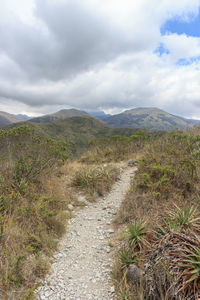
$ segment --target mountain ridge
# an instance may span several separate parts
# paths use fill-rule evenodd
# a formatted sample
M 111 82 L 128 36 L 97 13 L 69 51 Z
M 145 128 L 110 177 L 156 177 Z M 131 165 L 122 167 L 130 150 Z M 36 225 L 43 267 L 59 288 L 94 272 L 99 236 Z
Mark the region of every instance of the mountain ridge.
M 5 126 L 10 124 L 19 122 L 24 121 L 26 121 L 30 119 L 30 117 L 26 115 L 20 114 L 11 114 L 6 112 L 0 111 L 0 126 Z
M 87 112 L 75 109 L 63 109 L 59 111 L 51 114 L 47 114 L 42 116 L 33 118 L 29 120 L 30 122 L 41 123 L 48 123 L 53 122 L 58 120 L 62 120 L 73 117 L 80 116 L 87 116 L 88 114 Z
M 162 130 L 171 131 L 177 129 L 185 130 L 186 129 L 191 129 L 194 125 L 199 123 L 200 121 L 188 119 L 171 114 L 160 109 L 159 108 L 151 107 L 150 108 L 146 107 L 147 108 L 138 108 L 127 110 L 119 114 L 107 118 L 103 121 L 108 125 L 115 128 L 140 128 L 152 130 Z
M 144 108 L 140 107 L 138 108 L 130 109 L 118 114 L 112 115 L 106 114 L 102 111 L 86 112 L 81 110 L 75 109 L 63 109 L 57 112 L 33 118 L 23 115 L 12 115 L 5 112 L 0 112 L 0 126 L 6 126 L 10 124 L 19 122 L 23 121 L 27 121 L 33 123 L 50 123 L 61 120 L 68 119 L 74 117 L 91 117 L 96 119 L 113 128 L 133 128 L 138 129 L 138 128 L 150 130 L 159 130 L 170 131 L 178 129 L 183 130 L 188 129 L 192 129 L 194 125 L 200 124 L 200 120 L 189 119 L 171 114 L 161 109 L 154 107 L 148 107 Z

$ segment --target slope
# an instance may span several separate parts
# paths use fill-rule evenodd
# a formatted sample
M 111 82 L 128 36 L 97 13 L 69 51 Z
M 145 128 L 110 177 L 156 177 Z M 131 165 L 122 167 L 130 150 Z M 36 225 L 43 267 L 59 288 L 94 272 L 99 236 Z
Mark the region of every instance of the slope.
M 163 130 L 170 131 L 176 129 L 183 129 L 192 128 L 195 123 L 196 125 L 199 121 L 195 120 L 191 120 L 176 116 L 168 113 L 160 109 L 156 108 L 135 108 L 137 109 L 132 109 L 116 115 L 111 116 L 103 121 L 108 125 L 114 127 L 118 127 L 139 128 L 143 128 L 151 130 Z

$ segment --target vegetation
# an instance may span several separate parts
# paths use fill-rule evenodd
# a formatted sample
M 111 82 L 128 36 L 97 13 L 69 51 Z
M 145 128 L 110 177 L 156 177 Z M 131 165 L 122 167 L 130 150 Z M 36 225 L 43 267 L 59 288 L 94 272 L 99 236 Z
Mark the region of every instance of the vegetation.
M 47 124 L 30 123 L 28 127 L 23 126 L 0 131 L 0 249 L 0 289 L 6 297 L 17 299 L 31 299 L 38 277 L 42 277 L 48 269 L 48 261 L 56 247 L 58 238 L 62 235 L 65 229 L 66 210 L 72 196 L 62 189 L 62 194 L 58 191 L 60 187 L 60 178 L 65 174 L 65 185 L 73 186 L 77 192 L 85 193 L 88 198 L 92 200 L 96 195 L 104 195 L 118 177 L 118 169 L 112 165 L 123 160 L 137 159 L 138 169 L 129 191 L 119 211 L 115 221 L 115 226 L 124 232 L 113 273 L 117 291 L 120 299 L 176 300 L 180 299 L 195 300 L 200 298 L 200 148 L 200 128 L 185 132 L 178 131 L 164 134 L 156 134 L 141 130 L 112 129 L 101 123 L 89 117 L 76 117 Z M 71 141 L 71 150 L 78 148 L 76 154 L 81 153 L 86 147 L 87 143 L 91 140 L 89 151 L 83 154 L 79 159 L 61 167 L 68 158 L 69 154 L 69 146 L 58 139 Z M 136 283 L 129 276 L 130 265 L 138 266 L 140 277 Z M 56 136 L 58 141 L 50 139 Z
M 153 140 L 145 146 L 143 155 L 138 162 L 138 170 L 132 184 L 131 190 L 127 195 L 115 221 L 116 226 L 127 224 L 127 232 L 125 241 L 122 244 L 123 253 L 129 253 L 126 268 L 121 265 L 121 251 L 119 255 L 113 274 L 116 281 L 121 299 L 146 299 L 150 300 L 169 299 L 198 299 L 200 295 L 200 273 L 199 269 L 200 259 L 199 253 L 200 249 L 200 204 L 199 200 L 200 178 L 199 148 L 200 142 L 199 130 L 198 128 L 190 132 L 173 132 Z M 141 269 L 144 274 L 142 280 L 133 285 L 127 276 L 130 264 L 133 262 Z
M 115 222 L 116 226 L 127 224 L 128 232 L 126 239 L 122 245 L 123 253 L 128 256 L 126 267 L 121 266 L 121 250 L 113 274 L 115 279 L 118 283 L 119 289 L 119 295 L 125 295 L 123 299 L 146 299 L 150 300 L 169 299 L 195 299 L 199 298 L 200 276 L 199 266 L 200 262 L 200 214 L 199 210 L 200 206 L 199 198 L 200 178 L 199 147 L 200 143 L 199 130 L 198 128 L 190 132 L 176 132 L 170 133 L 150 141 L 146 146 L 144 150 L 143 155 L 138 162 L 138 170 L 134 179 L 131 189 L 122 205 Z M 134 262 L 144 273 L 142 281 L 133 286 L 127 275 L 129 265 Z
M 18 127 L 6 131 L 0 130 L 0 234 L 0 292 L 4 294 L 4 299 L 32 299 L 36 278 L 43 276 L 48 269 L 48 265 L 49 257 L 55 249 L 57 244 L 57 238 L 63 234 L 66 216 L 63 211 L 69 202 L 69 196 L 65 195 L 62 197 L 58 190 L 59 186 L 58 177 L 52 174 L 52 169 L 61 165 L 68 157 L 68 149 L 66 144 L 58 142 L 35 135 L 33 130 L 27 127 Z M 44 178 L 48 173 L 48 179 Z

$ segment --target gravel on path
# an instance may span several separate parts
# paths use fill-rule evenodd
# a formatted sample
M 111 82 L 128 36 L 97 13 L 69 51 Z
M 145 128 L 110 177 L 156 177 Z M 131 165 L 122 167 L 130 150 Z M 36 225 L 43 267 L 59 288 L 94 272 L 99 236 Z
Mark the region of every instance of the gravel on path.
M 68 229 L 66 234 L 60 244 L 60 250 L 55 254 L 53 263 L 50 272 L 40 286 L 36 298 L 38 300 L 110 300 L 115 299 L 115 290 L 111 280 L 110 274 L 113 262 L 112 255 L 110 252 L 109 241 L 112 237 L 114 231 L 112 227 L 112 221 L 118 210 L 130 186 L 130 182 L 131 178 L 134 174 L 136 167 L 127 167 L 122 171 L 120 180 L 115 183 L 109 194 L 104 197 L 98 198 L 96 202 L 92 203 L 88 203 L 84 209 L 75 212 L 75 218 L 70 220 L 68 224 Z

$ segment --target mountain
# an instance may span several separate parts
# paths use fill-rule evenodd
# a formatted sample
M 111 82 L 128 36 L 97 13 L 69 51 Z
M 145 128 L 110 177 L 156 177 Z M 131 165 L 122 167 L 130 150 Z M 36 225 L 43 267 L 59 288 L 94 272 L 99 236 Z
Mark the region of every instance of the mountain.
M 156 108 L 137 108 L 135 109 L 127 110 L 122 113 L 112 116 L 103 121 L 108 125 L 117 128 L 121 127 L 122 128 L 126 127 L 127 128 L 142 128 L 152 130 L 163 130 L 170 131 L 176 129 L 183 129 L 192 128 L 194 125 L 199 123 L 200 121 L 187 119 L 170 114 L 160 109 Z
M 19 122 L 24 121 L 26 121 L 31 118 L 25 115 L 19 114 L 18 115 L 10 114 L 9 113 L 0 111 L 0 126 L 5 126 L 10 124 Z
M 28 126 L 34 128 L 36 133 L 37 134 L 41 135 L 58 140 L 63 140 L 68 142 L 70 148 L 73 154 L 78 155 L 82 153 L 88 146 L 88 143 L 93 139 L 99 137 L 110 137 L 115 135 L 130 136 L 136 133 L 137 129 L 117 128 L 112 128 L 108 126 L 102 122 L 98 120 L 86 115 L 86 116 L 77 117 L 73 117 L 62 120 L 58 120 L 53 122 L 46 123 L 28 122 L 24 122 L 17 124 L 13 124 L 4 128 L 4 129 L 13 127 L 22 126 Z
M 89 112 L 89 114 L 93 117 L 94 117 L 99 120 L 104 121 L 105 121 L 112 115 L 108 114 L 105 114 L 104 111 L 96 111 L 92 112 Z
M 30 122 L 41 123 L 48 123 L 53 122 L 57 120 L 65 120 L 63 119 L 79 116 L 87 116 L 88 114 L 86 112 L 74 109 L 64 109 L 52 114 L 48 114 L 43 116 L 34 118 L 29 120 Z

